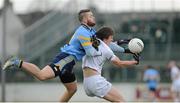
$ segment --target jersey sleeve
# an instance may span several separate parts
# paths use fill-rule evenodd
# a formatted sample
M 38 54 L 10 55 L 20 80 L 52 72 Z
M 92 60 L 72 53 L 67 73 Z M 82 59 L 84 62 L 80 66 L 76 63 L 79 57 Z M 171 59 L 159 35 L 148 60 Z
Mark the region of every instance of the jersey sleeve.
M 86 35 L 80 35 L 79 34 L 78 39 L 80 42 L 80 43 L 84 49 L 86 49 L 91 48 L 92 44 L 91 39 L 91 37 Z
M 126 50 L 122 47 L 118 45 L 114 42 L 112 42 L 109 44 L 109 48 L 110 47 L 112 51 L 117 52 L 119 52 L 124 53 L 125 51 Z
M 116 57 L 112 50 L 108 47 L 107 47 L 106 51 L 107 49 L 106 54 L 106 58 L 111 61 L 112 59 Z

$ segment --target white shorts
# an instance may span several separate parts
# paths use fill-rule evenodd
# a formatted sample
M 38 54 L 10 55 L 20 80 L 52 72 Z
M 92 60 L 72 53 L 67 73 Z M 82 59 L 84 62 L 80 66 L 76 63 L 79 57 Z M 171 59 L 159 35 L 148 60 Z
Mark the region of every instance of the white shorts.
M 84 78 L 83 84 L 85 91 L 87 95 L 92 97 L 95 96 L 103 98 L 101 97 L 103 97 L 110 91 L 112 84 L 108 82 L 105 78 L 100 75 L 95 75 L 93 76 L 89 76 L 91 77 Z

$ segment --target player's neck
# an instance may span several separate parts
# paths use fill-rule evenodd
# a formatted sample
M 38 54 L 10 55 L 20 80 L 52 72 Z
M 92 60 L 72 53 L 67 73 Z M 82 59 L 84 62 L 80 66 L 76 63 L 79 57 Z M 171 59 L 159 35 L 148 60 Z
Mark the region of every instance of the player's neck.
M 87 23 L 82 22 L 81 25 L 87 26 L 89 28 L 91 27 L 87 25 Z
M 81 23 L 81 25 L 90 30 L 91 30 L 91 27 L 89 26 L 85 23 Z

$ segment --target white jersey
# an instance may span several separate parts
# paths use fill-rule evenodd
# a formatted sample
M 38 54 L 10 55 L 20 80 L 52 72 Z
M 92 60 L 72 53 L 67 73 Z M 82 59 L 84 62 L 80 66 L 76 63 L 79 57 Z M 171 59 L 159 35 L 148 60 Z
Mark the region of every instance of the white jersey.
M 85 55 L 83 58 L 82 68 L 87 67 L 91 68 L 95 70 L 99 73 L 101 74 L 102 67 L 103 65 L 107 60 L 110 61 L 115 57 L 116 57 L 113 52 L 104 42 L 100 40 L 100 45 L 98 46 L 99 50 L 100 52 L 101 50 L 102 55 L 98 56 L 92 56 L 94 57 Z
M 171 78 L 173 82 L 176 81 L 180 81 L 180 71 L 178 67 L 175 66 L 171 68 Z
M 172 84 L 172 88 L 171 86 L 172 91 L 180 92 L 180 71 L 178 67 L 175 66 L 171 68 L 171 74 Z

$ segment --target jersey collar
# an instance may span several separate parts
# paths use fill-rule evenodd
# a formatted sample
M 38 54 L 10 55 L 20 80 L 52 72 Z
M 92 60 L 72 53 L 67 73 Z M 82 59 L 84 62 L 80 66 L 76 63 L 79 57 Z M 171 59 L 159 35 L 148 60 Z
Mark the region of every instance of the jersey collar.
M 91 32 L 95 30 L 93 29 L 92 28 L 87 26 L 88 25 L 82 24 L 81 24 L 84 28 Z

